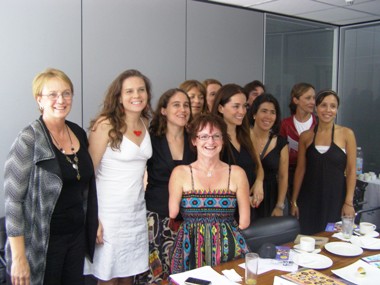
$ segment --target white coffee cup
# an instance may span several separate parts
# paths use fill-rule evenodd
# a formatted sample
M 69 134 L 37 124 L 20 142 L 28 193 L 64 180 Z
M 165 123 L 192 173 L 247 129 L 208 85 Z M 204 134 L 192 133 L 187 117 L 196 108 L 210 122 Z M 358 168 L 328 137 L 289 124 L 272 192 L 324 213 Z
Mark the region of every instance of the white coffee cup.
M 367 234 L 371 233 L 376 229 L 376 225 L 373 224 L 368 222 L 361 222 L 359 226 L 359 230 L 361 234 Z
M 311 252 L 315 249 L 315 239 L 311 237 L 301 237 L 300 240 L 300 249 L 304 251 Z

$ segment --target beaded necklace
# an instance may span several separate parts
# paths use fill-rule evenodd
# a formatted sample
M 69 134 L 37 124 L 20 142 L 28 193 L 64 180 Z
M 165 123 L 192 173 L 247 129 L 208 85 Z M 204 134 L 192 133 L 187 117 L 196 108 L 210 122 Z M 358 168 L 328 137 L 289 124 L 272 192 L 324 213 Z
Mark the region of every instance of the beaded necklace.
M 73 155 L 74 153 L 74 158 L 72 161 L 71 159 L 66 153 L 64 149 L 63 149 L 50 131 L 49 132 L 51 136 L 61 152 L 65 157 L 66 159 L 72 166 L 76 171 L 77 173 L 76 179 L 79 181 L 81 177 L 79 172 L 79 168 L 78 163 L 79 165 L 79 160 L 77 156 L 77 154 L 74 150 L 73 144 L 72 141 L 69 130 L 67 125 L 66 124 L 66 129 L 68 134 L 71 145 L 71 150 Z

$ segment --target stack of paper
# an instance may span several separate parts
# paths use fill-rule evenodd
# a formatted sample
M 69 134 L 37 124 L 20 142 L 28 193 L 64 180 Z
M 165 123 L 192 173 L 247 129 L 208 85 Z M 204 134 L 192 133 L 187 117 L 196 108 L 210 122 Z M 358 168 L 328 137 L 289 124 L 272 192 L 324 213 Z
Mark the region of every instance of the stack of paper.
M 209 266 L 205 266 L 203 267 L 181 273 L 175 274 L 170 275 L 170 278 L 173 283 L 180 285 L 185 285 L 184 281 L 189 277 L 193 277 L 206 280 L 211 281 L 213 285 L 241 285 L 238 283 L 236 283 L 229 280 L 224 276 L 220 274 L 213 269 Z

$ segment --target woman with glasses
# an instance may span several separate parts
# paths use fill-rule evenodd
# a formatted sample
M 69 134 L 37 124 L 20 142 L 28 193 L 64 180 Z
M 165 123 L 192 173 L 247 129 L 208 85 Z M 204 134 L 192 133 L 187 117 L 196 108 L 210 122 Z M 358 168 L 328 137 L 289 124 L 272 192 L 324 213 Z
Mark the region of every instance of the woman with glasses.
M 354 216 L 353 198 L 356 181 L 356 142 L 354 133 L 351 129 L 335 124 L 335 120 L 338 112 L 339 102 L 339 96 L 332 90 L 318 92 L 316 100 L 316 111 L 318 119 L 318 123 L 313 129 L 303 132 L 300 137 L 297 166 L 295 174 L 293 195 L 292 200 L 291 214 L 299 217 L 302 234 L 314 234 L 324 230 L 327 223 L 340 221 L 342 215 Z
M 220 159 L 220 153 L 224 147 L 228 145 L 228 137 L 226 125 L 220 117 L 212 114 L 200 114 L 190 123 L 189 130 L 191 144 L 197 151 L 197 160 L 189 165 L 176 166 L 173 171 L 169 181 L 169 214 L 172 219 L 181 213 L 184 220 L 180 227 L 174 246 L 171 264 L 172 273 L 177 273 L 207 265 L 213 266 L 237 258 L 241 258 L 248 250 L 245 240 L 240 231 L 248 227 L 250 222 L 249 186 L 244 170 L 237 166 L 224 163 Z M 235 222 L 234 215 L 237 205 L 239 205 L 239 222 Z
M 41 117 L 21 131 L 12 146 L 5 165 L 4 181 L 6 226 L 8 238 L 6 251 L 7 269 L 13 285 L 27 284 L 84 284 L 83 269 L 85 253 L 92 260 L 95 244 L 98 217 L 94 173 L 92 161 L 87 149 L 88 143 L 85 131 L 75 123 L 66 120 L 73 104 L 73 84 L 66 74 L 56 69 L 47 69 L 33 79 L 33 94 L 41 112 Z

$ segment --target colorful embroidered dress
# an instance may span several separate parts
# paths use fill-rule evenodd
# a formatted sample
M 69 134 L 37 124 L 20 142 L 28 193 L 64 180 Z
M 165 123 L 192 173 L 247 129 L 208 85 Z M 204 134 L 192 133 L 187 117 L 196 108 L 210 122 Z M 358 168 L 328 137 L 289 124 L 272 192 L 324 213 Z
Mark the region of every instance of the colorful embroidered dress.
M 227 189 L 204 190 L 195 190 L 191 164 L 190 167 L 193 190 L 183 193 L 181 205 L 181 213 L 184 220 L 180 228 L 175 243 L 171 263 L 172 274 L 181 272 L 207 265 L 213 266 L 237 258 L 243 257 L 245 253 L 249 251 L 244 238 L 238 228 L 238 223 L 235 221 L 234 216 L 237 204 L 236 193 L 229 190 L 230 178 L 228 176 L 228 185 Z

